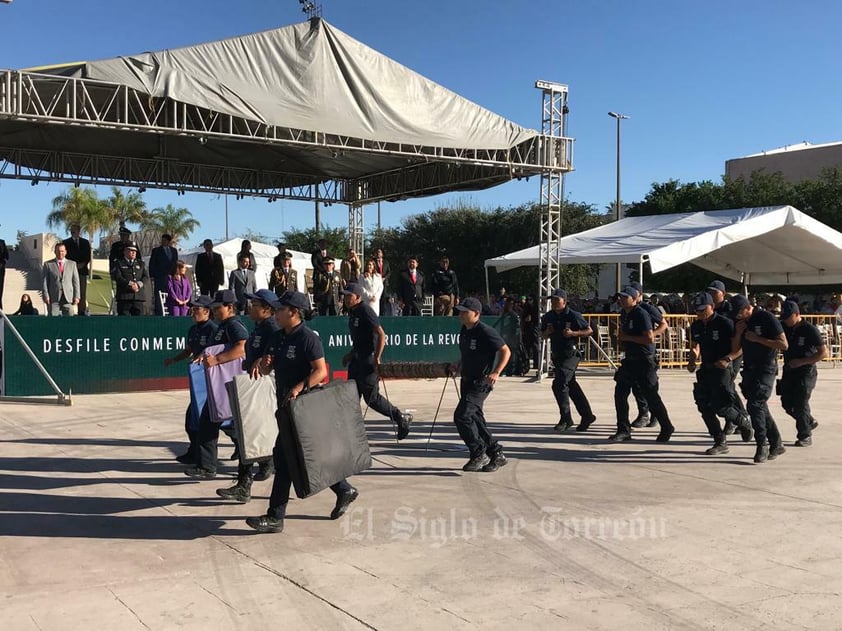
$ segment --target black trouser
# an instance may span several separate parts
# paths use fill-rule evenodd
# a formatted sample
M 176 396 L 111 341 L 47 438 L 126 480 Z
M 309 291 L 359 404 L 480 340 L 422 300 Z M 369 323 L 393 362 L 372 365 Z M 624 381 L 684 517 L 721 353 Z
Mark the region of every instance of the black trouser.
M 694 400 L 711 437 L 718 443 L 725 441 L 725 434 L 718 417 L 722 417 L 727 421 L 739 427 L 743 422 L 743 415 L 736 403 L 737 397 L 732 387 L 731 378 L 731 372 L 729 368 L 719 368 L 711 364 L 703 364 L 696 373 L 696 382 L 693 388 Z
M 483 405 L 493 388 L 484 378 L 474 379 L 462 378 L 460 384 L 460 393 L 461 399 L 454 412 L 454 422 L 461 437 L 469 449 L 471 458 L 478 457 L 484 453 L 492 457 L 502 449 L 489 432 L 483 410 Z
M 732 361 L 729 367 L 730 371 L 732 389 L 737 407 L 743 416 L 748 416 L 748 413 L 744 404 L 737 391 L 736 380 L 737 376 L 740 374 L 743 363 L 742 357 L 740 356 Z
M 636 382 L 632 387 L 632 395 L 635 401 L 639 417 L 650 416 L 650 410 L 641 386 Z
M 197 466 L 204 469 L 215 472 L 217 468 L 217 447 L 220 428 L 220 424 L 211 421 L 207 403 L 202 410 L 199 419 L 199 426 L 196 438 L 198 446 Z
M 401 412 L 384 397 L 379 392 L 379 377 L 375 368 L 373 354 L 367 357 L 361 358 L 355 356 L 351 361 L 348 367 L 348 378 L 356 382 L 358 393 L 372 410 L 391 419 L 395 424 L 401 420 Z
M 631 434 L 631 428 L 629 417 L 629 411 L 628 398 L 635 384 L 639 385 L 642 394 L 651 411 L 661 424 L 661 431 L 670 431 L 674 429 L 658 391 L 659 387 L 654 357 L 628 358 L 623 359 L 614 377 L 615 383 L 614 399 L 617 418 L 617 432 L 621 434 Z
M 560 421 L 567 423 L 572 422 L 570 406 L 571 399 L 582 420 L 589 420 L 593 415 L 589 402 L 577 381 L 575 373 L 580 360 L 578 354 L 564 358 L 558 355 L 552 356 L 555 370 L 552 388 L 560 413 Z
M 185 431 L 188 437 L 189 443 L 188 452 L 187 452 L 190 463 L 195 464 L 198 457 L 198 432 L 190 427 L 192 415 L 191 412 L 192 408 L 192 404 L 188 404 L 185 414 Z
M 747 411 L 750 416 L 755 434 L 755 439 L 758 446 L 768 443 L 773 447 L 781 445 L 781 437 L 776 424 L 769 410 L 767 403 L 773 391 L 777 372 L 777 366 L 763 367 L 756 369 L 744 368 L 742 372 L 741 390 L 747 401 Z
M 267 515 L 277 519 L 285 517 L 286 508 L 290 498 L 290 491 L 292 484 L 284 455 L 281 435 L 280 431 L 273 450 L 273 458 L 275 471 Z M 330 486 L 331 490 L 338 496 L 352 489 L 346 478 Z M 282 415 L 288 414 L 285 410 L 276 410 L 276 416 L 280 428 Z
M 213 297 L 216 293 L 218 289 L 219 285 L 214 284 L 206 285 L 199 284 L 200 290 L 200 295 L 207 295 Z
M 87 303 L 87 287 L 89 275 L 79 273 L 80 295 L 80 301 L 78 304 L 78 309 L 77 313 L 80 315 L 86 314 L 88 306 Z
M 421 302 L 415 300 L 405 302 L 402 311 L 402 316 L 421 316 Z
M 333 316 L 337 315 L 336 305 L 333 301 L 328 298 L 323 298 L 318 301 L 317 309 L 320 316 L 327 316 L 325 315 Z
M 131 300 L 117 300 L 117 316 L 139 316 L 143 314 L 143 304 L 141 301 Z
M 811 412 L 809 401 L 817 380 L 817 370 L 814 364 L 793 369 L 785 366 L 780 384 L 780 392 L 781 404 L 787 414 L 793 417 L 796 422 L 797 437 L 799 440 L 811 438 L 813 418 Z
M 4 289 L 6 270 L 6 266 L 5 261 L 0 264 L 0 309 L 2 309 L 2 304 Z

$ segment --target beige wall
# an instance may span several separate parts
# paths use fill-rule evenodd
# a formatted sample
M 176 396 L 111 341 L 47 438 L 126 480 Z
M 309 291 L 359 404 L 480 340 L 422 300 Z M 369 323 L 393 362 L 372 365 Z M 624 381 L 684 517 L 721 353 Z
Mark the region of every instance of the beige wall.
M 48 233 L 37 233 L 34 234 L 22 236 L 19 242 L 20 250 L 24 255 L 29 268 L 33 270 L 40 271 L 44 262 L 55 257 L 54 249 L 55 243 L 59 241 L 54 234 Z
M 753 171 L 762 170 L 769 175 L 780 171 L 785 180 L 792 183 L 796 183 L 805 180 L 817 178 L 823 170 L 836 167 L 842 168 L 842 143 L 835 143 L 831 145 L 788 151 L 780 151 L 768 154 L 734 159 L 726 161 L 725 168 L 726 175 L 733 179 L 741 177 L 747 180 Z

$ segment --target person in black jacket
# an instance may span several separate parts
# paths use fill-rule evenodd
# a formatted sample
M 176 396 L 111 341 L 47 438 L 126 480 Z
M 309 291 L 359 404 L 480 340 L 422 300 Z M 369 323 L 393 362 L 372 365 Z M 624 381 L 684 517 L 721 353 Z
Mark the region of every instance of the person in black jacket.
M 109 270 L 113 272 L 115 264 L 123 258 L 123 251 L 125 247 L 130 241 L 132 231 L 124 226 L 120 226 L 119 231 L 118 230 L 120 239 L 112 244 L 109 254 Z M 112 275 L 112 280 L 114 280 L 113 273 Z
M 135 242 L 131 241 L 123 247 L 123 258 L 115 263 L 112 269 L 112 275 L 115 280 L 116 286 L 115 298 L 117 303 L 117 315 L 123 316 L 127 315 L 136 316 L 143 315 L 144 309 L 145 294 L 143 288 L 149 284 L 150 280 L 146 267 L 142 260 L 138 258 L 139 248 Z
M 453 308 L 457 304 L 459 296 L 459 288 L 456 273 L 449 266 L 449 256 L 443 255 L 440 259 L 439 264 L 439 268 L 433 273 L 430 284 L 434 300 L 433 305 L 434 311 L 434 315 L 449 316 L 453 316 Z
M 167 293 L 169 276 L 174 273 L 175 264 L 178 259 L 178 253 L 175 247 L 171 246 L 172 237 L 168 234 L 162 234 L 160 240 L 160 245 L 152 249 L 149 262 L 149 274 L 153 281 L 154 289 L 154 293 L 152 297 L 154 312 L 155 315 L 163 315 L 162 303 L 159 297 L 159 292 Z
M 401 303 L 404 316 L 420 316 L 423 299 L 423 291 L 424 277 L 422 273 L 418 268 L 418 261 L 414 258 L 410 258 L 407 265 L 407 269 L 401 271 L 399 281 L 398 294 L 398 298 Z
M 74 224 L 70 226 L 71 236 L 63 241 L 67 251 L 66 258 L 76 263 L 79 278 L 80 288 L 80 301 L 78 305 L 78 315 L 87 315 L 87 302 L 86 298 L 87 288 L 87 284 L 90 273 L 90 265 L 92 258 L 92 249 L 89 241 L 80 236 L 80 224 Z
M 200 295 L 215 295 L 220 286 L 224 285 L 225 281 L 224 267 L 222 257 L 217 253 L 213 252 L 213 242 L 209 239 L 205 239 L 203 245 L 205 252 L 197 256 L 194 267 L 196 280 L 200 290 Z

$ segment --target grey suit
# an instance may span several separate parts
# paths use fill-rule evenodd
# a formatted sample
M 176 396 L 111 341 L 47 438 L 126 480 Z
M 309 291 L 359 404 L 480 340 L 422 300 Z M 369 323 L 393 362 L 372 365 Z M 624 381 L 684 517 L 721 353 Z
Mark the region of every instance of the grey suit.
M 254 293 L 256 289 L 255 273 L 249 268 L 243 269 L 239 268 L 230 272 L 229 279 L 229 289 L 235 292 L 237 301 L 236 310 L 240 315 L 247 313 L 247 305 L 248 301 L 244 294 L 247 293 Z M 245 279 L 243 276 L 245 272 Z
M 80 281 L 77 266 L 71 259 L 64 258 L 62 272 L 57 259 L 53 259 L 44 263 L 42 270 L 43 284 L 42 290 L 45 303 L 48 303 L 48 315 L 56 316 L 69 314 L 71 306 L 78 303 L 80 299 Z

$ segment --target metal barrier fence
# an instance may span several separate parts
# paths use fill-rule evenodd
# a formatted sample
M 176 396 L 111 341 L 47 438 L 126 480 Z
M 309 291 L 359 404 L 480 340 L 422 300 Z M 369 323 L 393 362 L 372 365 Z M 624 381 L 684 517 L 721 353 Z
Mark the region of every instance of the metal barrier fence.
M 589 321 L 593 332 L 593 342 L 582 342 L 580 347 L 583 357 L 581 366 L 598 367 L 610 367 L 609 357 L 614 364 L 622 358 L 617 341 L 617 332 L 619 324 L 619 314 L 584 314 L 584 318 Z M 689 328 L 696 316 L 681 314 L 666 314 L 669 329 L 656 339 L 656 351 L 662 368 L 683 368 L 687 361 Z M 830 362 L 835 366 L 837 361 L 842 361 L 842 344 L 840 344 L 840 328 L 836 315 L 803 315 L 802 317 L 816 326 L 819 330 L 828 348 L 828 356 L 825 361 Z

